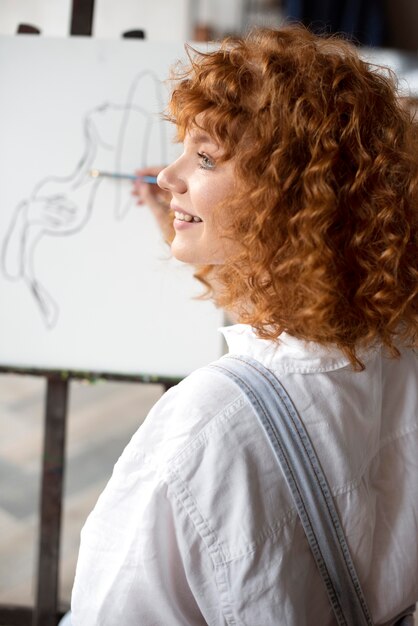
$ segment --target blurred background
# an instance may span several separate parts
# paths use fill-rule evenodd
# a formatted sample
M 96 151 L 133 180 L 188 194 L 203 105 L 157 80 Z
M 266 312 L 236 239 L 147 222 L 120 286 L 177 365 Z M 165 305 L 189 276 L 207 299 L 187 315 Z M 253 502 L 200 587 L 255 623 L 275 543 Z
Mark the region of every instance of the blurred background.
M 418 3 L 414 0 L 117 0 L 0 0 L 0 34 L 14 34 L 19 24 L 28 24 L 39 29 L 46 36 L 65 36 L 74 32 L 74 8 L 76 13 L 79 34 L 91 34 L 98 37 L 118 37 L 126 31 L 141 30 L 149 41 L 173 41 L 219 39 L 228 34 L 239 34 L 254 25 L 278 26 L 288 19 L 302 21 L 315 30 L 334 32 L 345 32 L 360 44 L 414 51 L 418 50 Z
M 278 26 L 292 20 L 303 22 L 317 32 L 343 32 L 380 62 L 391 65 L 408 83 L 411 95 L 418 95 L 418 2 L 414 0 L 117 0 L 0 0 L 0 35 L 13 36 L 18 32 L 39 32 L 41 36 L 64 37 L 76 34 L 101 38 L 119 38 L 125 33 L 151 41 L 198 41 L 217 40 L 229 34 L 241 34 L 254 25 Z M 33 604 L 37 546 L 39 486 L 46 384 L 42 377 L 0 373 L 0 603 Z M 70 392 L 63 528 L 60 569 L 60 597 L 64 604 L 69 602 L 78 547 L 80 529 L 104 486 L 120 453 L 164 389 L 159 385 L 106 381 L 95 383 L 72 381 Z

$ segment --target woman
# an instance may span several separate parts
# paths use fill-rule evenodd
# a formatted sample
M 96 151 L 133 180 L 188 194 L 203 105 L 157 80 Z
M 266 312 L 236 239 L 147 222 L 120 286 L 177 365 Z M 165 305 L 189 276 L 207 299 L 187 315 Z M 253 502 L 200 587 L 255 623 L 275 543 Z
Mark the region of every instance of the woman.
M 299 26 L 277 30 L 256 30 L 244 39 L 230 40 L 210 54 L 191 53 L 190 66 L 179 71 L 168 110 L 185 148 L 179 159 L 158 174 L 158 189 L 138 182 L 137 193 L 153 210 L 170 239 L 174 257 L 198 267 L 196 273 L 218 305 L 224 307 L 240 323 L 222 330 L 232 353 L 254 357 L 278 376 L 301 416 L 325 471 L 374 623 L 389 624 L 418 598 L 418 402 L 417 379 L 418 281 L 417 134 L 407 112 L 400 107 L 392 80 L 360 60 L 350 45 L 337 39 L 316 37 Z M 73 626 L 244 624 L 252 626 L 335 624 L 332 611 L 286 486 L 248 401 L 234 383 L 214 370 L 204 368 L 192 374 L 158 401 L 118 461 L 111 479 L 84 527 L 73 597 Z M 174 220 L 168 221 L 164 204 L 169 198 Z

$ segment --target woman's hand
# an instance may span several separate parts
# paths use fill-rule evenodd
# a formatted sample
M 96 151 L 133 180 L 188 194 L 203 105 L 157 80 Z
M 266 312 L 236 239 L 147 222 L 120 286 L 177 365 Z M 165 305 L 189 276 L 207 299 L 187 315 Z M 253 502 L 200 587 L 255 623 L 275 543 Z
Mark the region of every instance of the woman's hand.
M 164 166 L 155 166 L 153 167 L 148 167 L 136 170 L 135 174 L 140 178 L 134 180 L 132 194 L 137 197 L 137 204 L 141 205 L 145 204 L 150 208 L 161 230 L 165 240 L 170 243 L 173 238 L 174 230 L 172 225 L 173 217 L 170 208 L 171 194 L 154 184 L 145 183 L 141 181 L 141 176 L 157 176 Z

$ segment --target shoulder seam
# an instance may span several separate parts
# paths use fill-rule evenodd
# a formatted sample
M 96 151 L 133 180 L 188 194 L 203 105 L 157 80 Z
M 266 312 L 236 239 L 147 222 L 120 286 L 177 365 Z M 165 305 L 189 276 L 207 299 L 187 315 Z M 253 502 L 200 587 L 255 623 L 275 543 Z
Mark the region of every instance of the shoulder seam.
M 191 441 L 187 443 L 185 448 L 176 453 L 168 462 L 168 466 L 177 466 L 193 452 L 198 449 L 207 442 L 208 437 L 213 431 L 219 423 L 226 423 L 247 403 L 245 398 L 240 392 L 226 407 L 224 407 L 208 421 L 206 425 L 199 431 Z
M 214 569 L 214 575 L 215 583 L 219 593 L 220 607 L 223 615 L 228 626 L 237 626 L 237 621 L 234 615 L 233 604 L 230 595 L 230 591 L 225 566 L 227 562 L 220 543 L 215 532 L 210 526 L 199 510 L 193 497 L 186 484 L 175 469 L 169 470 L 170 478 L 170 482 L 173 488 L 173 496 L 179 504 L 192 524 L 198 536 L 206 547 Z

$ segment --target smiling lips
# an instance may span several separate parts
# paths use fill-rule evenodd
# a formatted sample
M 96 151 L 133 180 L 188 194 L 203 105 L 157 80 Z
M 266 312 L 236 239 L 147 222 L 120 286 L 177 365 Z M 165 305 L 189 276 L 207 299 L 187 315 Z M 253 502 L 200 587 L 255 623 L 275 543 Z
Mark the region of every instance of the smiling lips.
M 202 222 L 201 218 L 197 217 L 199 216 L 194 216 L 190 214 L 181 212 L 182 211 L 175 210 L 174 213 L 176 220 L 178 220 L 184 222 L 192 222 L 197 223 Z

